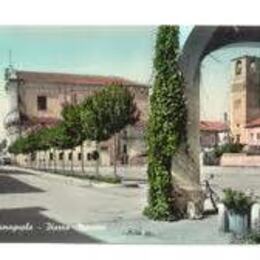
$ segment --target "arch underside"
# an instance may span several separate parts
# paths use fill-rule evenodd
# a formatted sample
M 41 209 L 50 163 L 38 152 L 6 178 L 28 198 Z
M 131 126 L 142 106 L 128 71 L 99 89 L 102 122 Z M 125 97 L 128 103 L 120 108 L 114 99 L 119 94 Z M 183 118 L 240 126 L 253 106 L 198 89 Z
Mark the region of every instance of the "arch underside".
M 184 46 L 179 60 L 180 66 L 184 75 L 186 87 L 186 94 L 188 114 L 187 133 L 188 153 L 181 149 L 178 155 L 173 158 L 173 165 L 172 169 L 173 177 L 178 186 L 195 193 L 195 195 L 200 188 L 200 155 L 199 132 L 200 108 L 200 64 L 204 57 L 214 51 L 220 48 L 230 44 L 246 42 L 260 42 L 260 27 L 252 26 L 195 26 L 188 38 Z

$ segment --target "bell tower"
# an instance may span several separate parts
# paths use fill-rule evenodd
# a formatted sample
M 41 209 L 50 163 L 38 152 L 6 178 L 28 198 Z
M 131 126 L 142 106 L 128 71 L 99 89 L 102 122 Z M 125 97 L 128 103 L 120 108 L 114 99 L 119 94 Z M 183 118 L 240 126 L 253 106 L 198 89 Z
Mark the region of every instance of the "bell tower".
M 260 58 L 255 57 L 251 56 L 244 56 L 232 60 L 232 67 L 231 90 L 231 105 L 230 112 L 231 130 L 232 136 L 235 142 L 244 143 L 246 142 L 246 129 L 245 131 L 246 124 L 255 119 L 260 117 Z

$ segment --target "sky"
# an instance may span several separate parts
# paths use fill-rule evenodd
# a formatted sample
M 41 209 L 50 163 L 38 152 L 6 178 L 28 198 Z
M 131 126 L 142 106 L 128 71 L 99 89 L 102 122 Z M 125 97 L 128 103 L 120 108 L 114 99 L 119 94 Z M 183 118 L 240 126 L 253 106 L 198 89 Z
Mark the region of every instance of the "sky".
M 8 101 L 4 88 L 4 70 L 11 62 L 15 69 L 38 71 L 64 72 L 71 73 L 120 76 L 143 83 L 152 84 L 152 65 L 154 53 L 154 47 L 156 32 L 155 26 L 81 26 L 68 27 L 42 26 L 29 26 L 25 27 L 9 26 L 2 26 L 0 29 L 0 105 L 0 141 L 5 133 L 2 122 L 6 113 L 8 112 Z M 224 112 L 228 111 L 228 104 L 230 73 L 230 61 L 231 59 L 244 54 L 248 54 L 260 56 L 260 45 L 247 45 L 246 47 L 236 46 L 223 48 L 212 53 L 203 60 L 201 68 L 201 118 L 213 120 L 222 120 Z M 193 27 L 194 26 L 180 26 L 180 44 L 183 45 Z M 9 54 L 10 50 L 12 54 L 10 62 Z

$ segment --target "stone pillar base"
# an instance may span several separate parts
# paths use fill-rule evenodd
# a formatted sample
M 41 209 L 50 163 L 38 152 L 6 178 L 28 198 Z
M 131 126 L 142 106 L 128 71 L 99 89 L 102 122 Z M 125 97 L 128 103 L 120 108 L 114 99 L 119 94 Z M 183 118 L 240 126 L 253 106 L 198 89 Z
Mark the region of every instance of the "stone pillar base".
M 175 204 L 178 209 L 183 216 L 184 218 L 193 219 L 199 219 L 203 218 L 204 202 L 204 196 L 202 190 L 199 188 L 192 188 L 194 189 L 188 188 L 181 188 L 175 187 L 173 196 Z

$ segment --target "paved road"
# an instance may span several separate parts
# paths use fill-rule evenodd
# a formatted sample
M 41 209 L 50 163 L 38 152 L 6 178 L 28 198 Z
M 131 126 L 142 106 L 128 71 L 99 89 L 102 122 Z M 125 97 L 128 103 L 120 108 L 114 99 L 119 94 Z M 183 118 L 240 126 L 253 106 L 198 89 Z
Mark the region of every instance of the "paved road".
M 40 172 L 19 170 L 11 167 L 1 167 L 0 172 L 0 242 L 57 242 L 90 243 L 97 242 L 120 243 L 199 244 L 224 244 L 229 243 L 230 237 L 218 232 L 217 226 L 217 216 L 211 216 L 199 221 L 186 220 L 172 223 L 168 223 L 149 221 L 142 216 L 142 211 L 145 204 L 145 188 L 127 188 L 120 185 L 104 184 L 94 184 L 89 181 Z M 260 168 L 236 168 L 208 167 L 202 169 L 202 178 L 214 174 L 213 185 L 219 191 L 226 187 L 231 187 L 242 190 L 250 189 L 260 196 Z
M 228 188 L 228 187 L 246 192 L 253 192 L 255 195 L 260 196 L 260 167 L 223 167 L 205 166 L 202 168 L 201 179 L 208 178 L 212 175 L 213 179 L 210 181 L 214 188 L 219 194 L 224 188 Z
M 145 188 L 122 187 L 121 185 L 96 184 L 94 185 L 87 180 L 83 180 L 46 173 L 17 171 L 13 168 L 1 168 L 0 173 L 0 242 L 80 242 L 84 243 L 97 242 L 120 243 L 190 244 L 224 244 L 229 243 L 229 237 L 218 232 L 216 216 L 211 216 L 199 221 L 193 221 L 187 220 L 169 223 L 149 221 L 141 215 L 145 204 Z M 30 226 L 25 231 L 13 232 L 7 229 L 11 224 L 24 227 L 26 223 Z M 33 230 L 29 229 L 33 226 Z
M 140 190 L 132 189 L 125 193 L 124 188 L 111 185 L 106 186 L 92 187 L 88 181 L 84 180 L 73 180 L 69 178 L 56 176 L 47 175 L 31 174 L 26 172 L 2 168 L 0 171 L 0 242 L 82 242 L 98 242 L 98 240 L 90 237 L 84 233 L 76 231 L 74 227 L 90 225 L 103 221 L 107 221 L 134 216 L 140 212 L 141 203 L 138 203 L 133 197 L 141 197 Z

